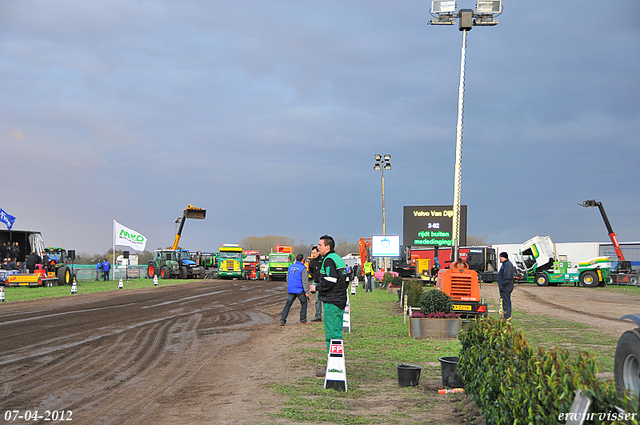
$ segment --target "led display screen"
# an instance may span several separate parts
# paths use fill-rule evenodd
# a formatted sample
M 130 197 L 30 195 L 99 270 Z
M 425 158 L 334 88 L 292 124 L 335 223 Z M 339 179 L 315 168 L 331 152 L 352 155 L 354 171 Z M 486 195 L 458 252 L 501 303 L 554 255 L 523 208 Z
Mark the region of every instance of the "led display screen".
M 453 206 L 405 206 L 403 217 L 403 244 L 406 246 L 444 246 L 449 247 L 453 245 Z M 459 246 L 465 246 L 467 242 L 467 205 L 461 205 L 460 212 L 460 235 Z

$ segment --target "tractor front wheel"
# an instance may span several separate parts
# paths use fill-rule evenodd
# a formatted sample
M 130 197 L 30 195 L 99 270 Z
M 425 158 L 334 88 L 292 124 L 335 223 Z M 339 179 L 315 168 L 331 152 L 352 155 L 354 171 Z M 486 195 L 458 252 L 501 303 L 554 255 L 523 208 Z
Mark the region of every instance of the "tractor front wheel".
M 156 269 L 154 264 L 150 264 L 148 265 L 147 276 L 148 278 L 152 278 L 154 277 L 156 273 Z

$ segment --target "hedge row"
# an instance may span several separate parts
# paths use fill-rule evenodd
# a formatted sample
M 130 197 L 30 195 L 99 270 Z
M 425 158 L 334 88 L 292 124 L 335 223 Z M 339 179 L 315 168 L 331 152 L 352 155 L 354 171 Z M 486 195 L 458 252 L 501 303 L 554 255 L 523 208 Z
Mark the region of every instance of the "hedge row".
M 638 424 L 640 415 L 626 416 L 633 419 L 617 422 L 613 419 L 618 418 L 617 406 L 628 412 L 638 412 L 638 401 L 625 396 L 618 397 L 613 380 L 604 382 L 595 377 L 600 368 L 587 352 L 580 352 L 571 357 L 565 349 L 535 350 L 531 348 L 521 332 L 515 332 L 509 322 L 488 318 L 475 320 L 459 336 L 462 343 L 458 370 L 465 383 L 465 390 L 483 412 L 486 424 L 551 424 L 564 423 L 571 408 L 575 393 L 579 388 L 591 400 L 590 415 L 585 423 L 615 423 Z

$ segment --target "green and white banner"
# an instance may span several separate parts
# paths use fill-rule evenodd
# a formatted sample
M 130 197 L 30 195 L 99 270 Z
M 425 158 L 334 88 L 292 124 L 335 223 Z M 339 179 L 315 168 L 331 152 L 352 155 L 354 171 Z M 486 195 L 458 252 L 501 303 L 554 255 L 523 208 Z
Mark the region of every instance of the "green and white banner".
M 120 224 L 114 220 L 114 245 L 119 246 L 127 246 L 137 251 L 144 251 L 147 242 L 147 238 L 139 233 Z

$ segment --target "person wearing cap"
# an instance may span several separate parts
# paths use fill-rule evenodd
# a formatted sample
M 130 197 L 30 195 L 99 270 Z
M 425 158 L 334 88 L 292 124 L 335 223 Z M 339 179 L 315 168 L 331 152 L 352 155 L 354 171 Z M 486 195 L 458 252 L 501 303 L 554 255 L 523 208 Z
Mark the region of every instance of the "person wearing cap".
M 514 288 L 515 272 L 513 264 L 509 261 L 507 252 L 500 252 L 499 258 L 502 265 L 498 273 L 498 284 L 502 308 L 502 318 L 509 320 L 511 317 L 512 309 L 511 298 L 511 294 Z

